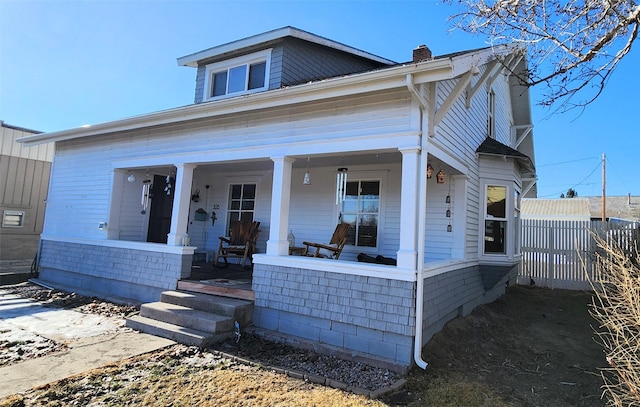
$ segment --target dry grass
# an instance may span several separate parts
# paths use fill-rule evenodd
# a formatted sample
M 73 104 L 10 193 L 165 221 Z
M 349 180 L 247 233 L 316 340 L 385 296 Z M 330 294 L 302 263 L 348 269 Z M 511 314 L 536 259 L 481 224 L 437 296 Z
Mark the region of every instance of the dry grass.
M 592 284 L 596 288 L 591 313 L 600 324 L 597 334 L 601 341 L 606 353 L 606 357 L 609 367 L 601 370 L 604 383 L 604 392 L 610 406 L 640 406 L 640 253 L 637 246 L 624 249 L 613 241 L 607 242 L 601 238 L 597 237 L 598 246 L 601 250 L 597 253 L 597 259 L 600 266 L 598 276 Z
M 59 407 L 72 405 L 119 406 L 128 405 L 145 406 L 316 406 L 381 407 L 382 403 L 365 397 L 295 379 L 260 367 L 241 365 L 221 357 L 177 354 L 174 346 L 164 352 L 142 356 L 105 368 L 98 369 L 48 385 L 24 395 L 15 395 L 0 401 L 1 407 L 38 406 Z

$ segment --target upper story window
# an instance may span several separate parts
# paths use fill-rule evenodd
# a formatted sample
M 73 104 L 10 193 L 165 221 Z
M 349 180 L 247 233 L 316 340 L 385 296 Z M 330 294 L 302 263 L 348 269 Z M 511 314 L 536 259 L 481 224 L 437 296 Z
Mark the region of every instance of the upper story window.
M 496 110 L 496 96 L 494 91 L 490 90 L 488 94 L 487 121 L 487 136 L 493 139 L 497 138 L 496 137 L 496 116 L 495 118 Z
M 206 66 L 204 89 L 205 94 L 203 100 L 210 100 L 216 98 L 220 98 L 228 95 L 232 96 L 250 92 L 268 90 L 268 83 L 271 49 L 263 51 L 232 59 L 211 64 Z

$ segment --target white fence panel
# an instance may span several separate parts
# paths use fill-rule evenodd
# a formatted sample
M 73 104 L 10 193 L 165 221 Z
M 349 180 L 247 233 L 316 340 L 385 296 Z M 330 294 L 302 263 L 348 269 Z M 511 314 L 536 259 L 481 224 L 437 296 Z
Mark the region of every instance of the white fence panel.
M 517 282 L 521 284 L 533 284 L 544 287 L 580 290 L 587 290 L 591 288 L 585 273 L 591 271 L 591 226 L 589 221 L 568 221 L 523 219 L 522 224 L 522 266 Z

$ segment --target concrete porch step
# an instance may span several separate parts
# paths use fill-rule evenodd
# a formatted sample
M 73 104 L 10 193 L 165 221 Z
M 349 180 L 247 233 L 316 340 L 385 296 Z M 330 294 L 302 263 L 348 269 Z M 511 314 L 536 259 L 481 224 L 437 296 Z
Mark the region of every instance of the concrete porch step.
M 205 347 L 233 336 L 233 332 L 222 334 L 212 335 L 212 334 L 160 321 L 155 320 L 137 315 L 127 318 L 126 322 L 126 326 L 145 333 L 169 339 L 183 344 L 192 346 Z
M 176 291 L 164 291 L 161 296 L 161 302 L 178 305 L 211 313 L 228 316 L 243 325 L 251 323 L 253 316 L 253 303 L 249 301 L 244 300 L 192 292 Z
M 142 304 L 140 310 L 140 316 L 163 322 L 164 322 L 212 334 L 233 330 L 234 325 L 234 321 L 228 316 L 211 313 L 179 305 L 162 302 L 155 302 L 151 303 Z
M 161 294 L 161 301 L 142 304 L 140 308 L 140 314 L 126 319 L 126 326 L 146 333 L 167 338 L 185 344 L 203 347 L 234 336 L 236 320 L 243 327 L 251 324 L 253 316 L 253 303 L 249 301 L 204 294 L 178 291 L 166 291 Z

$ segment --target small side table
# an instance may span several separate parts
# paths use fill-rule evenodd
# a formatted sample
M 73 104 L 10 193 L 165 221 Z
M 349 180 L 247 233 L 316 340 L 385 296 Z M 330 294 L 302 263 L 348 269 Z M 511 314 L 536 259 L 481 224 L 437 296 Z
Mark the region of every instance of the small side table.
M 299 255 L 299 256 L 303 255 L 306 250 L 306 247 L 291 246 L 290 248 L 289 246 L 289 255 Z

